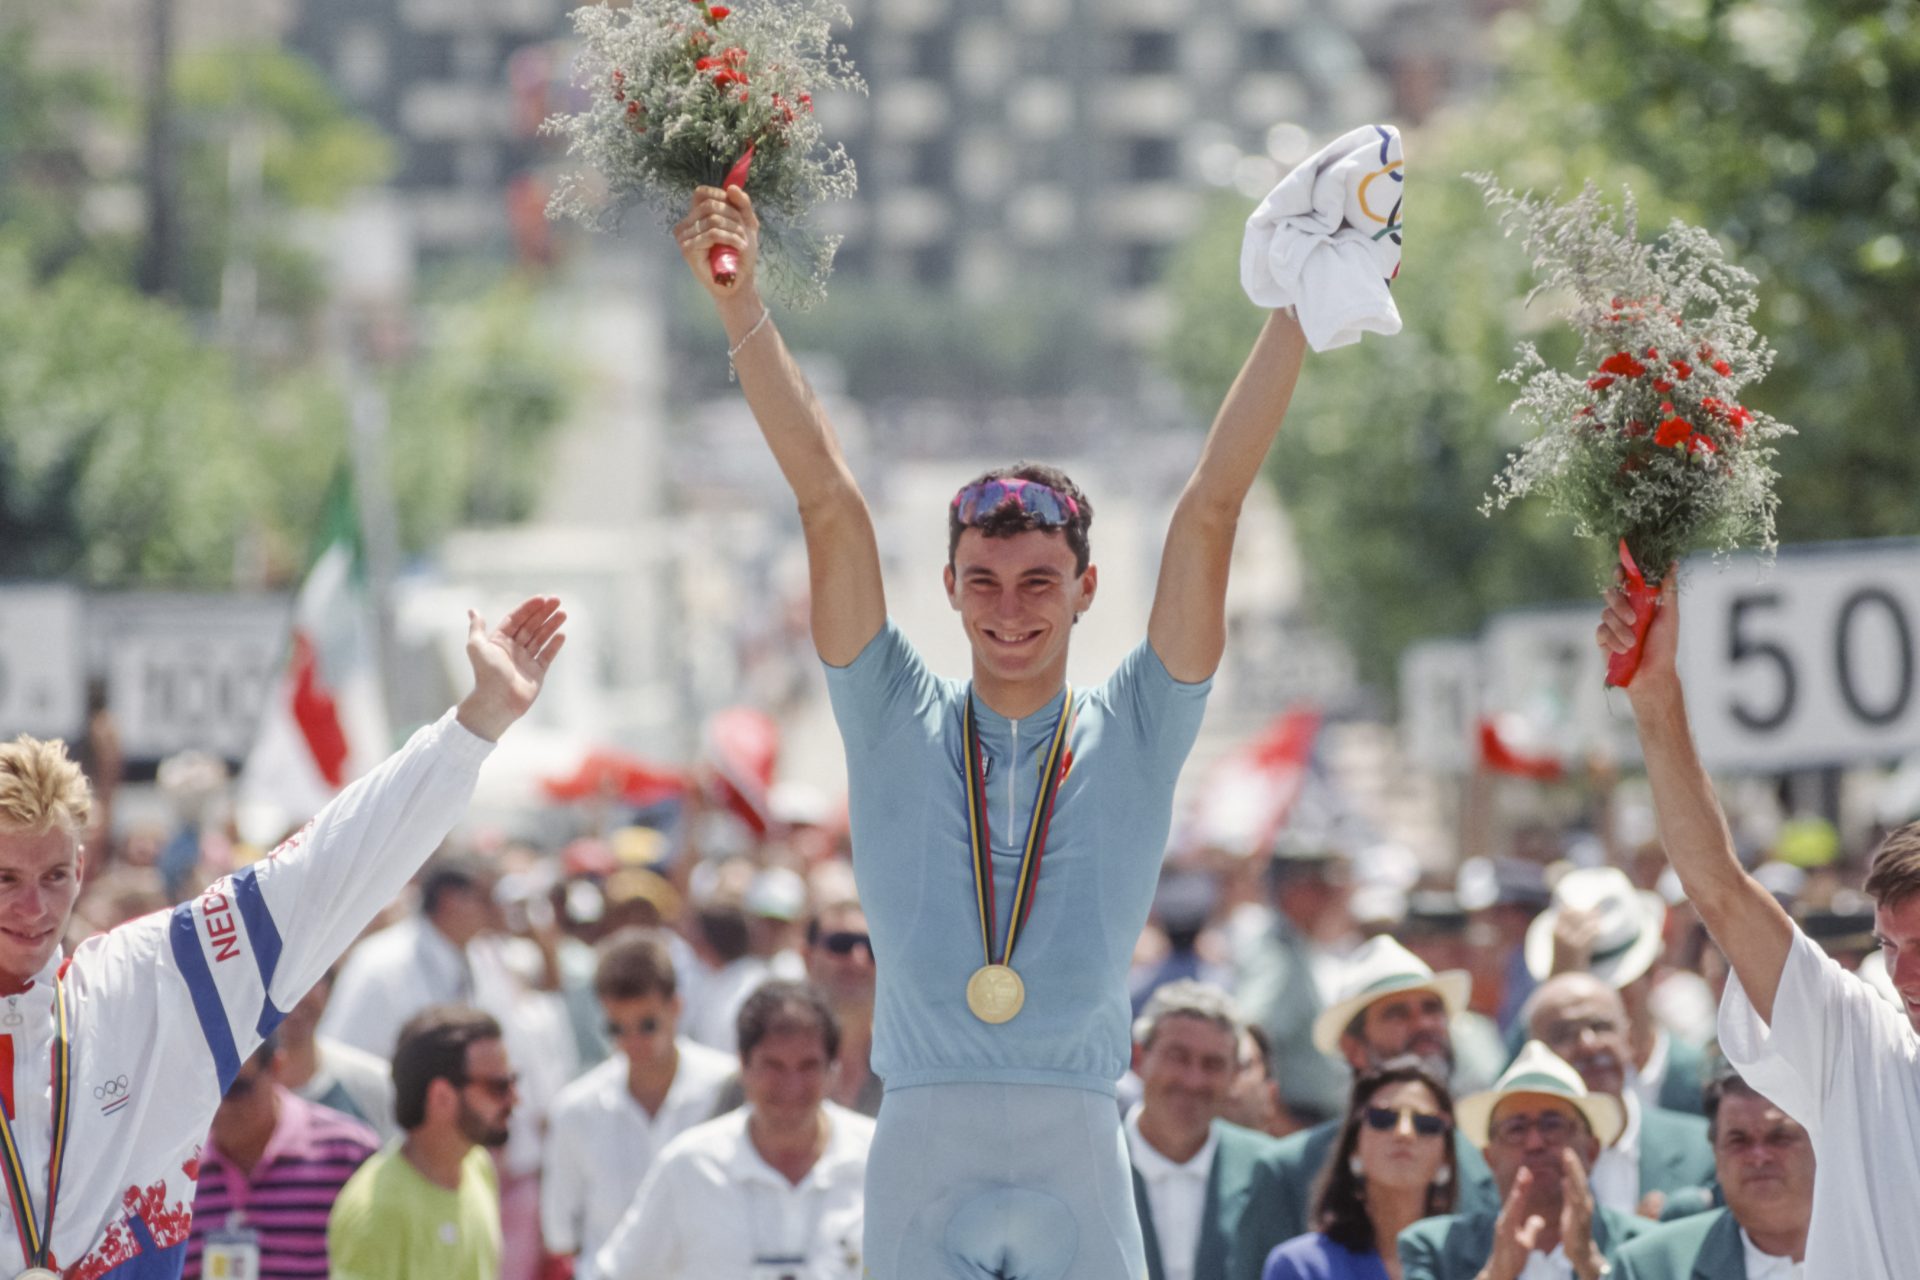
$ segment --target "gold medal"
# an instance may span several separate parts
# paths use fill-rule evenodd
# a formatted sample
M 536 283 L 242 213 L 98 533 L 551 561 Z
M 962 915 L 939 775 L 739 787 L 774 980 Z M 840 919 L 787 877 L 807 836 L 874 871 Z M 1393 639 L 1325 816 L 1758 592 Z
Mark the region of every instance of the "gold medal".
M 966 996 L 969 1010 L 984 1022 L 997 1025 L 1009 1021 L 1021 1011 L 1025 998 L 1024 983 L 1016 971 L 1004 964 L 987 964 L 975 970 L 967 983 Z
M 20 1273 L 17 1280 L 61 1280 L 57 1273 L 48 1269 L 34 1267 Z

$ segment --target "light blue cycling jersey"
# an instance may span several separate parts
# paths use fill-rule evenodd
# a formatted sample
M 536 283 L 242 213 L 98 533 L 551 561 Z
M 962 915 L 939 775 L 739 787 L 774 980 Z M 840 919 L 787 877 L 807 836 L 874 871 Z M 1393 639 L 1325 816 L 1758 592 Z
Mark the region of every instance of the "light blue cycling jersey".
M 878 981 L 871 1067 L 890 1090 L 929 1084 L 987 1082 L 1069 1086 L 1109 1094 L 1129 1062 L 1130 1030 L 1125 975 L 1151 905 L 1168 836 L 1175 780 L 1198 732 L 1211 682 L 1178 683 L 1145 641 L 1100 686 L 1075 690 L 1070 769 L 1058 792 L 1033 907 L 1011 962 L 1027 986 L 1024 1009 L 998 1027 L 976 1019 L 964 1001 L 967 979 L 984 961 L 974 897 L 963 769 L 962 701 L 969 684 L 935 675 L 891 620 L 852 663 L 826 669 L 830 696 L 847 752 L 854 872 L 873 941 Z M 975 716 L 987 765 L 986 790 L 995 881 L 995 947 L 1002 946 L 1046 751 L 1065 700 L 1064 689 L 1046 708 L 1013 722 L 974 699 Z

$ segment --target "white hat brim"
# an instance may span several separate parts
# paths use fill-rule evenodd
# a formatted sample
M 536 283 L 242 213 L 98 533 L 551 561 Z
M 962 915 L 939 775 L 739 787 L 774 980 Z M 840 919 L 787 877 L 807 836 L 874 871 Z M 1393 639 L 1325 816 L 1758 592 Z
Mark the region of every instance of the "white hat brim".
M 1312 1039 L 1315 1046 L 1322 1053 L 1339 1057 L 1341 1037 L 1352 1020 L 1366 1007 L 1384 998 L 1412 991 L 1431 990 L 1440 996 L 1451 1020 L 1467 1009 L 1471 990 L 1471 975 L 1465 970 L 1448 970 L 1426 977 L 1409 974 L 1404 982 L 1363 992 L 1332 1004 L 1317 1016 L 1312 1027 Z
M 1650 970 L 1664 947 L 1663 929 L 1657 924 L 1643 928 L 1632 944 L 1622 952 L 1591 963 L 1587 971 L 1616 989 L 1629 984 Z M 1529 973 L 1538 981 L 1545 981 L 1552 973 L 1554 953 L 1554 930 L 1563 908 L 1553 906 L 1540 913 L 1529 925 L 1524 942 L 1524 960 Z M 1659 895 L 1643 891 L 1639 894 L 1644 915 L 1653 903 L 1659 904 L 1660 917 L 1648 915 L 1648 919 L 1659 920 L 1667 910 Z
M 1572 1105 L 1585 1116 L 1601 1148 L 1611 1147 L 1625 1129 L 1624 1107 L 1616 1098 L 1605 1094 L 1592 1094 L 1582 1097 L 1535 1087 L 1512 1089 L 1493 1089 L 1470 1095 L 1460 1100 L 1455 1107 L 1455 1122 L 1462 1134 L 1478 1148 L 1484 1150 L 1490 1145 L 1489 1132 L 1491 1117 L 1500 1102 L 1509 1097 L 1536 1096 L 1556 1099 Z

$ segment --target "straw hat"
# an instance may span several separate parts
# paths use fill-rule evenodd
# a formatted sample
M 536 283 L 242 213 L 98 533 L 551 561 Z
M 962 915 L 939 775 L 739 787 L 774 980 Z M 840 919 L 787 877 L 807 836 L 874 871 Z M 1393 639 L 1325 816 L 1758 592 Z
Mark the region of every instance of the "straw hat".
M 1529 1041 L 1491 1089 L 1470 1095 L 1455 1104 L 1455 1121 L 1461 1132 L 1480 1149 L 1488 1147 L 1490 1120 L 1499 1103 L 1512 1096 L 1534 1095 L 1558 1098 L 1571 1104 L 1584 1115 L 1601 1147 L 1611 1146 L 1624 1130 L 1626 1121 L 1623 1105 L 1614 1096 L 1589 1092 L 1577 1071 L 1540 1041 Z
M 1617 989 L 1644 975 L 1661 952 L 1666 905 L 1658 894 L 1637 890 L 1624 872 L 1611 866 L 1570 870 L 1554 886 L 1552 904 L 1531 922 L 1524 941 L 1524 958 L 1529 972 L 1538 980 L 1546 980 L 1552 969 L 1555 926 L 1564 910 L 1598 913 L 1600 927 L 1588 969 L 1593 975 Z
M 1437 974 L 1424 962 L 1391 937 L 1383 934 L 1372 938 L 1356 950 L 1344 969 L 1339 998 L 1316 1017 L 1312 1030 L 1313 1043 L 1323 1054 L 1338 1055 L 1340 1037 L 1354 1017 L 1370 1004 L 1385 997 L 1409 991 L 1430 990 L 1440 995 L 1451 1019 L 1467 1007 L 1472 979 L 1465 970 L 1450 970 Z

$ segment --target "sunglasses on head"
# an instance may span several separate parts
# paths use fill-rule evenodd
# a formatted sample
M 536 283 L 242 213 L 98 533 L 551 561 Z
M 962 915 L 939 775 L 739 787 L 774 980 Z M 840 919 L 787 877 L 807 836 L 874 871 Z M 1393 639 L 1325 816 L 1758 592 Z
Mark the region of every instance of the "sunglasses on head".
M 846 956 L 851 954 L 856 947 L 866 949 L 871 956 L 872 950 L 870 935 L 866 932 L 843 930 L 821 934 L 818 940 L 818 945 L 836 956 Z
M 984 481 L 966 486 L 957 493 L 952 503 L 961 526 L 971 526 L 1010 503 L 1044 527 L 1063 527 L 1078 515 L 1078 507 L 1073 498 L 1045 484 L 1015 477 Z
M 1445 1133 L 1449 1127 L 1449 1122 L 1445 1116 L 1435 1113 L 1420 1111 L 1410 1106 L 1393 1108 L 1369 1106 L 1364 1110 L 1364 1119 L 1369 1128 L 1382 1132 L 1391 1132 L 1398 1128 L 1404 1118 L 1410 1119 L 1413 1132 L 1419 1137 L 1434 1137 Z

